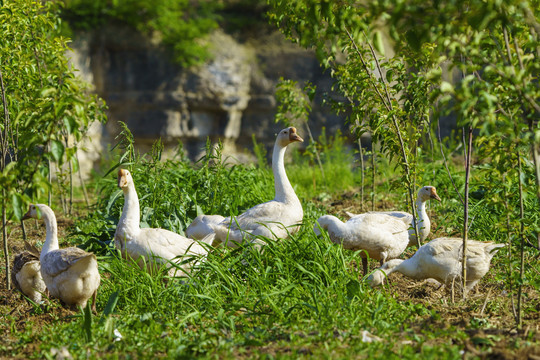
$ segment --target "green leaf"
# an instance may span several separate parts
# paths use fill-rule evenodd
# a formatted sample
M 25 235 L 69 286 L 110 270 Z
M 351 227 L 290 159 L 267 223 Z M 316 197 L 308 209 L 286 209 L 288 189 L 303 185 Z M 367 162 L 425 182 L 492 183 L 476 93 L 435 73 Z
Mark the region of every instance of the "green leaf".
M 444 93 L 452 93 L 454 92 L 454 88 L 452 84 L 448 82 L 444 81 L 442 81 L 440 87 L 441 92 Z
M 68 133 L 72 135 L 73 131 L 77 130 L 77 124 L 75 119 L 71 116 L 65 116 L 63 120 L 65 126 Z
M 104 310 L 103 315 L 105 317 L 111 314 L 114 310 L 118 301 L 119 297 L 119 292 L 117 291 L 110 295 L 107 303 Z
M 63 145 L 60 141 L 56 140 L 51 140 L 50 145 L 50 151 L 53 157 L 56 162 L 60 163 L 64 154 L 64 150 L 65 150 Z
M 21 195 L 17 193 L 15 193 L 11 195 L 12 201 L 12 208 L 15 216 L 19 221 L 22 219 L 24 210 L 23 207 L 23 203 Z
M 376 30 L 373 37 L 373 44 L 375 48 L 380 54 L 384 56 L 385 55 L 385 51 L 383 39 L 382 34 L 380 30 Z
M 88 302 L 86 307 L 83 310 L 83 323 L 82 327 L 84 331 L 86 338 L 87 342 L 91 342 L 92 340 L 92 313 L 90 307 L 90 302 Z
M 57 92 L 57 89 L 53 88 L 46 88 L 41 91 L 41 95 L 42 97 L 46 97 L 51 96 Z

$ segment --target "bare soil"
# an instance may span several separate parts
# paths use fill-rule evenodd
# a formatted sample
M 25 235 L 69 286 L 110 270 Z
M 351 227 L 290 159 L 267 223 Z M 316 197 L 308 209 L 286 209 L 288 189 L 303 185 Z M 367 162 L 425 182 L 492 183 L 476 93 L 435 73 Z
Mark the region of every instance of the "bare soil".
M 46 326 L 55 322 L 69 320 L 77 313 L 63 307 L 55 300 L 47 300 L 35 311 L 33 305 L 26 300 L 17 290 L 8 290 L 5 278 L 5 265 L 4 258 L 2 255 L 2 268 L 0 272 L 0 337 L 4 345 L 10 348 L 10 343 L 15 343 L 20 341 L 19 337 L 13 336 L 30 330 L 32 334 L 38 333 Z M 22 227 L 18 224 L 9 224 L 8 229 L 8 239 L 10 259 L 10 266 L 13 261 L 14 255 L 24 250 Z M 46 234 L 43 222 L 32 220 L 25 220 L 25 227 L 28 239 L 30 243 L 42 242 Z M 58 234 L 60 239 L 65 238 L 73 224 L 73 220 L 59 217 L 58 222 Z M 40 344 L 30 343 L 25 346 L 25 352 L 15 358 L 27 358 L 37 350 Z

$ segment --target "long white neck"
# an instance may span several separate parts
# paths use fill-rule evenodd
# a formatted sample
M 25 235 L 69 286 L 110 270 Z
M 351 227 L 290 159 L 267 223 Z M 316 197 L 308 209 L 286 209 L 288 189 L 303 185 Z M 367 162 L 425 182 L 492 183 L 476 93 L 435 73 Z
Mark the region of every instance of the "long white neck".
M 347 230 L 346 224 L 336 217 L 332 215 L 326 215 L 321 217 L 317 220 L 321 227 L 327 230 L 330 236 L 330 239 L 334 242 L 342 238 Z
M 54 213 L 51 208 L 45 207 L 40 207 L 41 214 L 46 227 L 46 239 L 41 251 L 40 260 L 48 253 L 51 251 L 59 249 L 59 246 L 57 234 L 57 223 L 56 218 Z
M 422 201 L 421 199 L 417 199 L 416 203 L 418 219 L 417 220 L 419 234 L 421 241 L 425 240 L 429 236 L 430 230 L 430 221 L 426 211 L 426 202 Z
M 275 200 L 281 202 L 289 203 L 295 201 L 299 201 L 296 195 L 292 186 L 289 181 L 285 170 L 284 161 L 284 156 L 286 151 L 286 147 L 280 147 L 277 142 L 274 146 L 272 160 L 272 168 L 274 176 L 275 192 Z
M 125 188 L 123 188 L 124 198 L 124 204 L 122 214 L 119 220 L 117 231 L 120 235 L 129 234 L 134 234 L 140 230 L 140 209 L 138 196 L 135 187 L 133 183 L 131 183 Z
M 415 279 L 417 278 L 417 266 L 415 266 L 414 262 L 410 261 L 410 259 L 406 260 L 398 259 L 394 259 L 385 263 L 382 268 L 385 272 L 387 276 L 395 271 L 399 272 L 408 277 Z

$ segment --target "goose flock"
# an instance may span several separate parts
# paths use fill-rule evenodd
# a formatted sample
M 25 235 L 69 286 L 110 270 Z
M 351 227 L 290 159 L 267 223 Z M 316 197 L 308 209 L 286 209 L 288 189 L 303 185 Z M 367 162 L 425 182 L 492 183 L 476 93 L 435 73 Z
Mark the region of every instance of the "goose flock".
M 140 227 L 140 209 L 139 200 L 132 175 L 127 169 L 119 169 L 117 176 L 118 186 L 124 194 L 124 205 L 114 236 L 114 245 L 128 264 L 133 264 L 153 274 L 162 267 L 170 277 L 186 276 L 196 263 L 204 261 L 208 253 L 215 246 L 221 245 L 234 248 L 244 243 L 260 248 L 270 241 L 285 239 L 299 230 L 305 220 L 302 205 L 286 174 L 284 157 L 288 145 L 303 141 L 293 126 L 280 131 L 276 139 L 272 156 L 272 170 L 274 178 L 275 196 L 273 200 L 256 205 L 238 216 L 200 215 L 187 227 L 184 236 L 165 229 Z M 453 285 L 461 276 L 463 245 L 462 239 L 444 237 L 435 239 L 421 246 L 410 259 L 398 259 L 407 247 L 422 244 L 430 235 L 431 223 L 426 211 L 426 202 L 431 199 L 441 201 L 434 186 L 424 186 L 418 192 L 415 215 L 402 211 L 371 212 L 360 214 L 347 213 L 349 219 L 345 222 L 330 214 L 319 217 L 312 228 L 316 236 L 322 236 L 326 232 L 330 241 L 348 250 L 357 251 L 362 259 L 363 272 L 368 284 L 374 287 L 383 283 L 385 278 L 395 271 L 416 280 L 432 278 L 448 286 Z M 46 229 L 46 237 L 41 252 L 29 244 L 24 245 L 26 249 L 14 258 L 12 278 L 15 285 L 27 298 L 36 303 L 41 302 L 44 294 L 58 299 L 70 308 L 85 307 L 92 297 L 92 311 L 96 311 L 96 297 L 100 282 L 97 259 L 95 255 L 75 247 L 59 248 L 56 218 L 53 210 L 45 204 L 31 204 L 23 218 L 43 219 Z M 471 290 L 489 270 L 491 259 L 502 244 L 469 240 L 467 250 L 467 269 L 466 290 Z M 368 258 L 380 261 L 380 267 L 368 274 Z

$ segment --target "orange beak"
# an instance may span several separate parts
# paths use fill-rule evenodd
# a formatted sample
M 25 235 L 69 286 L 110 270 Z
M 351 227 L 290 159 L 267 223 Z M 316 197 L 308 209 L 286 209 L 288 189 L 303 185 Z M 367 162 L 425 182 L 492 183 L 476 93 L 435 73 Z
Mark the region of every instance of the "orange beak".
M 432 187 L 431 191 L 431 195 L 429 196 L 433 199 L 437 199 L 435 200 L 441 201 L 441 200 L 437 193 L 436 194 L 436 190 L 435 187 Z
M 296 128 L 292 127 L 290 129 L 289 139 L 291 142 L 295 142 L 295 141 L 299 142 L 303 142 L 304 141 L 296 132 Z
M 25 220 L 31 218 L 30 213 L 31 206 L 30 204 L 28 212 L 22 217 L 22 220 Z
M 123 169 L 120 169 L 118 172 L 118 187 L 121 188 L 125 187 L 127 183 L 126 174 L 127 176 L 127 171 Z

